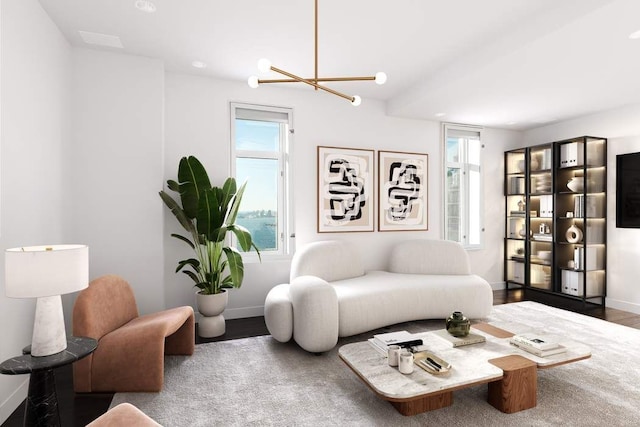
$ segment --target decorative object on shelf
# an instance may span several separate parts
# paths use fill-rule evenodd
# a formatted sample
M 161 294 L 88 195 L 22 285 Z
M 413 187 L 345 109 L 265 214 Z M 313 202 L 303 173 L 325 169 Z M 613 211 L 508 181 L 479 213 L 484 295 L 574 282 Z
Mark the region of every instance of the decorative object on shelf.
M 567 263 L 567 267 L 571 269 L 575 268 L 575 264 L 574 260 L 569 260 Z
M 170 235 L 188 244 L 194 251 L 197 257 L 179 261 L 175 272 L 182 271 L 193 280 L 200 293 L 207 295 L 223 293 L 224 289 L 241 287 L 244 276 L 244 266 L 241 253 L 233 246 L 227 246 L 227 231 L 232 232 L 243 251 L 255 250 L 260 258 L 260 253 L 248 230 L 235 223 L 247 182 L 238 187 L 234 178 L 228 177 L 221 188 L 212 186 L 206 170 L 196 157 L 190 156 L 180 159 L 178 171 L 178 182 L 171 180 L 167 181 L 168 188 L 179 194 L 179 202 L 175 200 L 166 192 L 160 190 L 159 195 L 184 229 L 189 233 L 189 238 L 176 234 Z M 220 317 L 208 327 L 199 327 L 199 335 L 207 338 L 224 334 L 224 317 L 220 328 Z M 214 331 L 218 335 L 202 335 L 203 330 Z
M 35 357 L 49 356 L 61 352 L 67 348 L 67 344 L 61 295 L 78 291 L 87 288 L 89 283 L 89 260 L 88 247 L 84 245 L 49 245 L 12 248 L 5 251 L 5 293 L 8 298 L 37 298 L 31 348 L 31 355 Z
M 567 229 L 567 230 L 565 234 L 566 238 L 569 243 L 578 243 L 582 241 L 583 235 L 582 230 L 579 228 L 574 224 Z
M 552 253 L 551 251 L 541 250 L 539 250 L 537 255 L 540 260 L 544 262 L 550 262 Z
M 520 237 L 525 238 L 526 236 L 526 229 L 524 223 L 521 229 L 520 229 L 518 233 Z
M 377 72 L 375 76 L 357 77 L 318 77 L 318 0 L 315 0 L 314 4 L 315 46 L 315 73 L 313 77 L 307 78 L 303 78 L 273 66 L 269 60 L 265 59 L 258 60 L 258 70 L 262 73 L 273 71 L 289 78 L 287 79 L 260 79 L 256 76 L 249 77 L 248 83 L 251 88 L 257 88 L 260 84 L 267 83 L 304 83 L 308 85 L 313 86 L 316 90 L 320 89 L 350 101 L 355 107 L 361 104 L 361 98 L 356 95 L 352 96 L 336 91 L 325 86 L 319 83 L 330 81 L 336 82 L 355 81 L 374 81 L 380 85 L 384 84 L 387 80 L 387 75 L 383 72 Z
M 525 172 L 525 161 L 523 160 L 519 160 L 517 163 L 517 167 L 519 172 Z
M 550 229 L 548 225 L 545 223 L 541 223 L 539 227 L 539 233 L 543 234 L 547 234 L 550 233 Z
M 399 231 L 428 230 L 428 154 L 379 151 L 378 156 L 379 180 L 379 192 L 378 231 Z
M 535 157 L 533 157 L 531 158 L 530 167 L 532 171 L 537 171 L 539 168 L 539 163 L 537 158 Z
M 458 337 L 468 336 L 470 329 L 470 320 L 464 316 L 462 312 L 458 311 L 454 311 L 446 320 L 445 323 L 447 332 L 453 336 Z
M 584 177 L 580 176 L 575 176 L 568 181 L 567 186 L 571 191 L 576 192 L 582 192 L 584 189 Z
M 519 211 L 523 211 L 525 210 L 526 202 L 523 200 L 519 200 L 517 204 L 518 206 Z
M 567 219 L 568 218 L 573 218 L 574 216 L 574 215 L 573 211 L 569 211 L 565 213 Z
M 374 150 L 342 148 L 318 146 L 317 150 L 318 196 L 318 233 L 329 232 L 374 232 Z

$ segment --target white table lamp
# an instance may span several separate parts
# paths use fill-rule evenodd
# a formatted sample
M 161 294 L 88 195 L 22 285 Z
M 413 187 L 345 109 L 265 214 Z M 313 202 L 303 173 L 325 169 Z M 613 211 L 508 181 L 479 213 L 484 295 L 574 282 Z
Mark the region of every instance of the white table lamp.
M 31 349 L 31 356 L 48 356 L 65 350 L 67 346 L 62 304 L 60 295 L 78 291 L 87 287 L 89 282 L 88 261 L 88 247 L 84 245 L 53 245 L 49 246 L 36 246 L 7 249 L 5 253 L 5 291 L 7 297 L 16 298 L 37 298 L 35 317 Z

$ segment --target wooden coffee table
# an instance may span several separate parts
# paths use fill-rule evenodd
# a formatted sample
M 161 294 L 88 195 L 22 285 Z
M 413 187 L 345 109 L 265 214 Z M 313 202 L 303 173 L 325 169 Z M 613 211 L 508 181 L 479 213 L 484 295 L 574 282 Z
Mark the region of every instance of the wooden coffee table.
M 591 357 L 591 351 L 586 345 L 566 339 L 559 342 L 567 348 L 567 352 L 542 358 L 519 349 L 509 344 L 509 338 L 514 334 L 490 324 L 474 324 L 471 331 L 486 336 L 486 342 L 462 347 L 452 348 L 450 344 L 428 332 L 420 335 L 428 349 L 452 365 L 450 372 L 444 375 L 433 375 L 416 366 L 413 373 L 408 375 L 401 374 L 395 367 L 388 366 L 387 359 L 372 347 L 368 341 L 344 345 L 339 350 L 339 357 L 381 398 L 388 401 L 403 415 L 412 415 L 452 405 L 454 391 L 480 384 L 488 383 L 488 402 L 502 412 L 513 413 L 536 406 L 537 382 L 537 370 L 552 367 L 585 359 Z

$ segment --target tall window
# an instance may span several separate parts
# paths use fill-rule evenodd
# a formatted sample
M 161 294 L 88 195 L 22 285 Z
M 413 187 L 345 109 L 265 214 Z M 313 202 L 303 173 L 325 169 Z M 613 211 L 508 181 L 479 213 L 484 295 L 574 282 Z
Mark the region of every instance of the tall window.
M 484 227 L 483 222 L 483 214 L 482 195 L 483 187 L 481 153 L 483 146 L 481 140 L 481 129 L 476 127 L 450 124 L 444 124 L 443 128 L 445 157 L 444 220 L 445 239 L 459 242 L 468 248 L 482 248 Z
M 292 116 L 292 109 L 231 103 L 232 166 L 233 173 L 239 185 L 243 182 L 248 182 L 243 198 L 237 222 L 251 232 L 254 242 L 261 252 L 263 258 L 278 255 L 287 255 L 293 253 L 293 226 L 289 164 L 291 152 Z

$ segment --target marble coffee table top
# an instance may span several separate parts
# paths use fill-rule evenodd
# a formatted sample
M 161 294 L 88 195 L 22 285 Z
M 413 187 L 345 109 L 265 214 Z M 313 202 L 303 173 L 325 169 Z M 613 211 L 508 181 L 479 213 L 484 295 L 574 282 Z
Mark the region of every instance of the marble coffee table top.
M 559 342 L 568 349 L 566 353 L 545 357 L 538 357 L 509 344 L 509 338 L 499 338 L 472 327 L 472 332 L 486 337 L 487 342 L 454 348 L 451 344 L 434 334 L 427 332 L 418 335 L 423 341 L 423 347 L 451 364 L 452 368 L 447 374 L 433 375 L 415 365 L 412 374 L 405 375 L 399 372 L 397 368 L 388 365 L 386 356 L 381 354 L 367 341 L 349 344 L 340 347 L 338 354 L 362 379 L 378 393 L 388 399 L 404 399 L 455 390 L 500 379 L 503 375 L 503 371 L 489 362 L 489 360 L 515 354 L 525 357 L 537 363 L 540 368 L 554 366 L 590 357 L 590 348 L 574 341 L 564 340 Z M 523 325 L 495 325 L 514 333 L 535 332 L 530 329 L 525 332 Z

